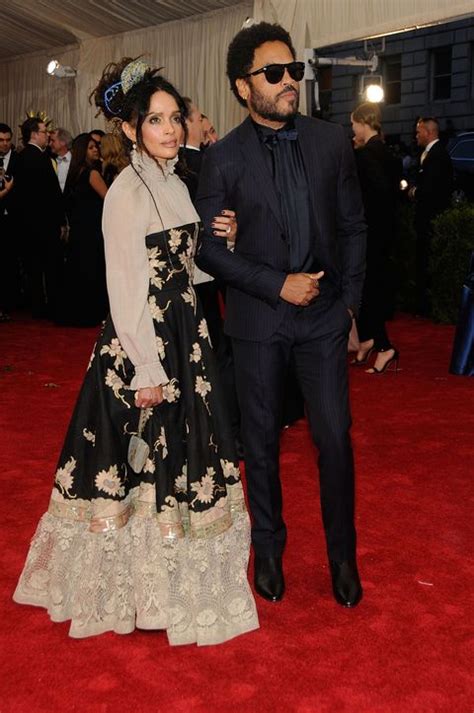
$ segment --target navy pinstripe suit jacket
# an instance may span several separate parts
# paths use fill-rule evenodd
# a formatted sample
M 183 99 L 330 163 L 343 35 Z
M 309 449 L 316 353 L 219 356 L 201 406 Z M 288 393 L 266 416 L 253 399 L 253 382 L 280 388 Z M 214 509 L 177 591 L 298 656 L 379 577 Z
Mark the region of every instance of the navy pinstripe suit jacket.
M 224 281 L 228 286 L 226 308 L 226 333 L 233 337 L 255 341 L 266 339 L 277 330 L 284 316 L 288 314 L 287 304 L 279 296 L 289 269 L 289 250 L 283 231 L 283 223 L 278 196 L 263 156 L 260 142 L 251 120 L 247 118 L 242 124 L 206 151 L 200 175 L 196 204 L 204 229 L 196 260 L 200 268 Z M 365 225 L 359 186 L 352 149 L 341 126 L 299 115 L 295 121 L 310 189 L 314 222 L 312 249 L 315 270 L 324 270 L 326 283 L 356 313 L 359 305 L 365 270 Z M 224 239 L 212 235 L 211 220 L 225 208 L 236 210 L 238 224 L 238 233 L 234 253 L 228 250 Z

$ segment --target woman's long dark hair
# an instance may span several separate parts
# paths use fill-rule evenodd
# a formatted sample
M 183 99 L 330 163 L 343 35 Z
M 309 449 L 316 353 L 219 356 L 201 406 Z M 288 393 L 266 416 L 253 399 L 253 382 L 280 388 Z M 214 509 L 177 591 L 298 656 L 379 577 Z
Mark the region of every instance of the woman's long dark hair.
M 81 133 L 74 139 L 71 151 L 71 161 L 67 177 L 64 193 L 66 195 L 72 191 L 76 185 L 81 175 L 86 168 L 94 167 L 100 171 L 100 167 L 97 167 L 94 163 L 91 167 L 87 160 L 87 152 L 89 144 L 93 139 L 91 138 L 89 133 Z

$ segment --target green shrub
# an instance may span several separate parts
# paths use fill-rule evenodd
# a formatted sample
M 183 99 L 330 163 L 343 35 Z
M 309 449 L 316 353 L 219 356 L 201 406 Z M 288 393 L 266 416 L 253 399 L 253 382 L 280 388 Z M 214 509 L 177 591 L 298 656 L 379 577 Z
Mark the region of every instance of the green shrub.
M 462 286 L 468 270 L 471 254 L 474 249 L 474 203 L 460 203 L 441 214 L 433 223 L 433 236 L 430 263 L 432 316 L 435 321 L 446 323 L 457 323 Z

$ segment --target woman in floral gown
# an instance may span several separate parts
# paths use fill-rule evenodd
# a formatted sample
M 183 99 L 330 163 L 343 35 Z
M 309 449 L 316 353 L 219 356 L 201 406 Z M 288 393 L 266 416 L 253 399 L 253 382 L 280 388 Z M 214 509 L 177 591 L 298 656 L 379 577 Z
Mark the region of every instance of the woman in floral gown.
M 123 131 L 134 146 L 130 164 L 114 182 L 105 199 L 103 225 L 111 314 L 95 347 L 60 456 L 49 508 L 41 519 L 14 595 L 15 602 L 46 607 L 53 621 L 71 620 L 70 636 L 83 637 L 109 631 L 128 633 L 135 629 L 166 629 L 170 644 L 216 644 L 259 627 L 254 602 L 248 583 L 249 525 L 232 436 L 216 382 L 216 372 L 206 324 L 192 288 L 193 257 L 200 223 L 185 186 L 173 172 L 184 125 L 185 108 L 180 96 L 164 78 L 138 61 L 123 60 L 119 65 L 108 65 L 94 95 L 107 118 L 120 117 Z M 141 436 L 150 448 L 143 467 L 129 464 L 128 447 L 133 436 Z

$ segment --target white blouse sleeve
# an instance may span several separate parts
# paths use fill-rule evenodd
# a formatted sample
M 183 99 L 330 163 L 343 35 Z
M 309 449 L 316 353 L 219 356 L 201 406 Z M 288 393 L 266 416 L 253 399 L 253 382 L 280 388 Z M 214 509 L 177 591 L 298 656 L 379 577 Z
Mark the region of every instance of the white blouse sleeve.
M 105 245 L 107 284 L 112 320 L 120 342 L 135 368 L 135 373 L 130 386 L 135 389 L 162 385 L 169 381 L 158 356 L 156 337 L 151 314 L 148 306 L 149 266 L 145 238 L 149 224 L 149 207 L 147 199 L 139 189 L 128 182 L 117 180 L 106 195 L 103 214 L 103 232 Z

